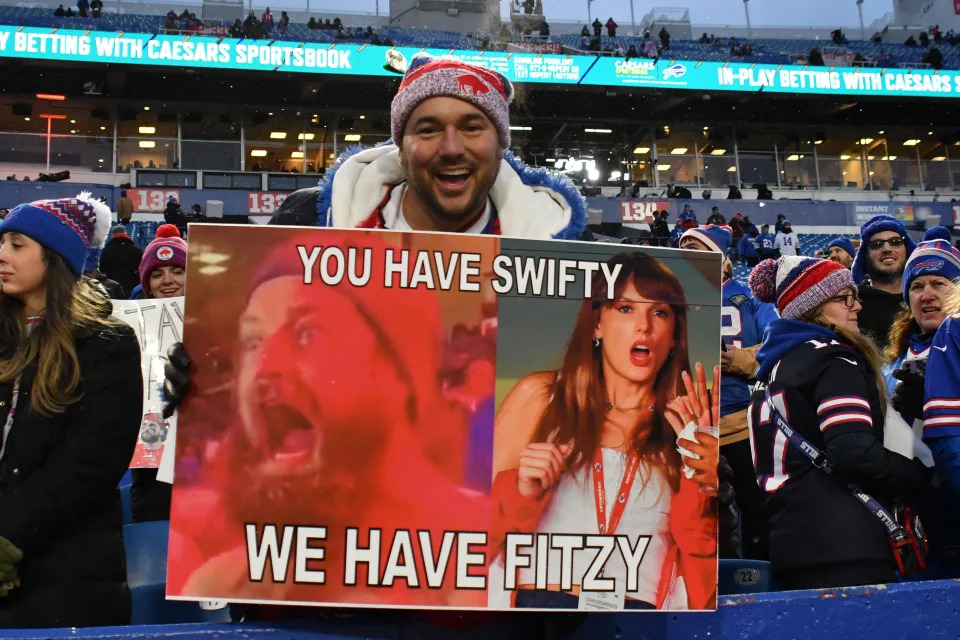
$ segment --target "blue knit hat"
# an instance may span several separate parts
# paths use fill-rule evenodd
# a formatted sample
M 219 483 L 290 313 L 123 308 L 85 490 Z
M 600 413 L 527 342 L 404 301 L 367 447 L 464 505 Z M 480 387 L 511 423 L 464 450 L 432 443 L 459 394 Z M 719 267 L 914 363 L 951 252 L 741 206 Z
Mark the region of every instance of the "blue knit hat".
M 0 223 L 0 234 L 11 232 L 22 233 L 63 257 L 67 265 L 78 277 L 82 274 L 88 248 L 102 248 L 110 227 L 112 215 L 107 205 L 93 198 L 89 192 L 83 192 L 74 198 L 44 200 L 21 204 L 12 210 Z
M 916 248 L 916 244 L 907 232 L 901 221 L 891 216 L 883 214 L 870 219 L 861 226 L 861 243 L 854 260 L 852 271 L 853 279 L 858 285 L 863 283 L 866 276 L 867 263 L 869 252 L 869 242 L 873 235 L 882 231 L 892 231 L 896 232 L 905 238 L 906 252 L 908 258 Z
M 693 238 L 704 244 L 712 251 L 721 253 L 725 255 L 732 241 L 732 232 L 729 226 L 725 225 L 706 225 L 702 227 L 694 227 L 686 230 L 682 235 L 680 239 L 681 245 L 684 238 Z
M 950 230 L 943 226 L 937 226 L 926 231 L 921 242 L 907 260 L 902 280 L 904 300 L 909 303 L 908 293 L 912 280 L 920 276 L 931 275 L 941 276 L 952 281 L 960 278 L 960 252 L 952 246 Z
M 832 247 L 839 247 L 848 253 L 852 258 L 856 256 L 857 252 L 849 238 L 839 237 L 830 242 L 827 248 L 828 253 Z

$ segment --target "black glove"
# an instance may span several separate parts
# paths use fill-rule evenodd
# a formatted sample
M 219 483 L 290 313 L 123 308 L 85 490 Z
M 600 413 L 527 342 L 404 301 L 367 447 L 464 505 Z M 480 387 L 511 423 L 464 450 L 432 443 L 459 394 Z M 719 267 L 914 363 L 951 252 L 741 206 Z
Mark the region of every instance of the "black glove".
M 165 379 L 163 389 L 167 401 L 163 409 L 163 415 L 165 419 L 170 418 L 175 411 L 189 393 L 191 385 L 189 370 L 191 362 L 182 344 L 178 342 L 170 347 L 167 354 L 167 361 L 164 366 Z
M 917 418 L 922 416 L 924 401 L 924 376 L 902 368 L 898 368 L 891 373 L 898 381 L 891 400 L 892 407 L 903 416 Z
M 719 556 L 723 558 L 740 558 L 740 540 L 738 532 L 739 518 L 739 513 L 735 503 L 735 492 L 733 484 L 734 474 L 732 467 L 725 456 L 721 454 L 719 458 L 718 468 L 719 490 L 717 499 L 718 503 L 719 535 Z

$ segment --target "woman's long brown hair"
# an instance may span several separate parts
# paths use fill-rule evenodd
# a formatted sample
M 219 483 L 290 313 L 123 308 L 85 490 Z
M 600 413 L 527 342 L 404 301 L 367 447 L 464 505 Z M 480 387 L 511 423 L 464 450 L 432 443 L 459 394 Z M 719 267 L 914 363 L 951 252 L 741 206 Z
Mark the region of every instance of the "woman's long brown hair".
M 592 460 L 593 453 L 600 445 L 601 432 L 608 410 L 601 349 L 593 346 L 594 335 L 603 308 L 613 308 L 630 282 L 644 298 L 668 303 L 674 314 L 674 348 L 657 374 L 654 386 L 656 396 L 653 426 L 648 436 L 636 443 L 641 459 L 648 467 L 661 469 L 675 491 L 678 487 L 681 461 L 675 447 L 676 436 L 671 426 L 663 417 L 667 403 L 683 391 L 681 372 L 690 372 L 687 333 L 687 305 L 682 287 L 674 274 L 659 261 L 642 253 L 618 254 L 607 263 L 612 266 L 621 265 L 612 299 L 606 299 L 606 282 L 598 269 L 592 280 L 592 297 L 584 300 L 566 349 L 563 362 L 551 391 L 550 400 L 535 430 L 534 442 L 572 443 L 570 469 L 576 469 Z
M 110 301 L 92 287 L 85 278 L 78 280 L 60 255 L 43 247 L 43 257 L 47 264 L 45 278 L 46 292 L 44 321 L 28 332 L 26 314 L 23 302 L 8 296 L 0 296 L 0 357 L 0 383 L 13 383 L 22 372 L 36 361 L 37 370 L 31 391 L 31 410 L 45 416 L 51 416 L 62 412 L 71 404 L 79 400 L 78 388 L 82 379 L 75 344 L 77 330 L 114 327 L 120 324 L 109 315 L 112 308 Z

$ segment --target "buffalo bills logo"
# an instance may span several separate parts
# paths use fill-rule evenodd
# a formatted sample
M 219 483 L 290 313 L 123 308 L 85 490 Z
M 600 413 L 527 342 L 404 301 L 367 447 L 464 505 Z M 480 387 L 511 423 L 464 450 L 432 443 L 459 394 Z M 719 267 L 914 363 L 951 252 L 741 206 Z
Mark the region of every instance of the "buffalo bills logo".
M 687 70 L 685 65 L 678 63 L 671 66 L 664 70 L 663 75 L 663 79 L 678 78 L 678 79 L 686 75 Z
M 174 250 L 169 247 L 162 247 L 157 250 L 156 255 L 158 260 L 164 261 L 168 261 L 174 257 Z
M 464 94 L 476 97 L 489 93 L 490 89 L 479 77 L 471 74 L 461 74 L 457 79 L 459 91 Z
M 941 271 L 944 267 L 944 261 L 937 259 L 930 259 L 918 262 L 911 265 L 911 269 L 915 272 L 936 271 Z

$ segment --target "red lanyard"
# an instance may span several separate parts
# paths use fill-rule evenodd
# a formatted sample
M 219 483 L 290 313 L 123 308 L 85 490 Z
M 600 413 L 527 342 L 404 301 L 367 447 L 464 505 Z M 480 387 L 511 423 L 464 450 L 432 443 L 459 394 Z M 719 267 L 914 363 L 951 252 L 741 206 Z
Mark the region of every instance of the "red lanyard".
M 639 454 L 636 450 L 632 450 L 628 457 L 626 469 L 613 508 L 608 525 L 606 515 L 606 496 L 604 480 L 603 459 L 602 448 L 597 448 L 592 467 L 594 486 L 594 493 L 597 521 L 599 533 L 603 535 L 614 533 L 624 512 L 631 488 L 639 466 L 640 458 Z

